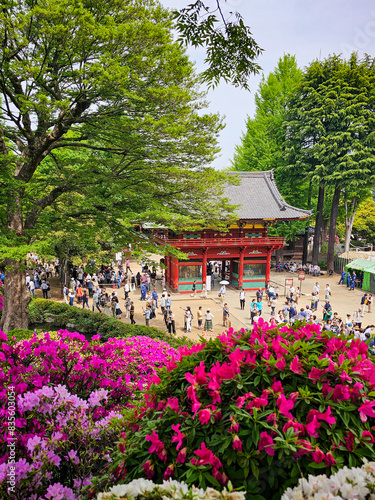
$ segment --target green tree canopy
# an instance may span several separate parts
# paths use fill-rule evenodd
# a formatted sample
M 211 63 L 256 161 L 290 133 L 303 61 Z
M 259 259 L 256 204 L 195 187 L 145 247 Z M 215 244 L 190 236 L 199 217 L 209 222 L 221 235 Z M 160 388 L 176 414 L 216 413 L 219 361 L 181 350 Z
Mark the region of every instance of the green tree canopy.
M 204 114 L 204 96 L 200 93 L 192 66 L 178 43 L 173 41 L 171 16 L 154 0 L 116 0 L 92 2 L 73 0 L 42 0 L 34 3 L 5 1 L 0 15 L 0 33 L 3 45 L 0 55 L 0 81 L 2 96 L 0 139 L 1 181 L 4 196 L 1 201 L 3 229 L 1 235 L 1 256 L 8 257 L 2 326 L 7 330 L 25 326 L 27 322 L 27 298 L 21 266 L 26 250 L 56 244 L 55 231 L 62 241 L 74 232 L 87 235 L 109 234 L 120 243 L 134 233 L 134 223 L 148 221 L 174 228 L 191 225 L 219 223 L 221 182 L 224 177 L 207 166 L 217 152 L 217 134 L 222 125 L 218 116 Z
M 327 263 L 328 268 L 333 268 L 333 255 L 338 208 L 342 190 L 353 191 L 374 185 L 375 173 L 375 133 L 375 118 L 373 113 L 375 101 L 375 61 L 368 56 L 361 59 L 353 53 L 348 61 L 334 55 L 322 61 L 314 61 L 306 70 L 301 84 L 290 102 L 286 126 L 286 148 L 288 155 L 288 165 L 284 170 L 291 179 L 298 176 L 302 179 L 310 180 L 315 186 L 319 186 L 319 194 L 314 246 L 316 260 L 325 189 L 331 189 L 333 193 L 331 209 Z

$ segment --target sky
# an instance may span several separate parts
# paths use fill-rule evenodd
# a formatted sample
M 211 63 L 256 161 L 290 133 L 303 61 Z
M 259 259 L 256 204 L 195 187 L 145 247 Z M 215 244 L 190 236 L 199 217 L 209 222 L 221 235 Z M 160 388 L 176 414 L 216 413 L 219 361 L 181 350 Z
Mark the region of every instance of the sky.
M 354 50 L 361 55 L 367 53 L 375 57 L 375 2 L 371 0 L 226 0 L 221 0 L 222 8 L 227 17 L 231 11 L 238 11 L 242 16 L 246 25 L 249 26 L 257 43 L 264 51 L 257 61 L 262 68 L 261 74 L 250 77 L 250 92 L 222 82 L 216 88 L 208 91 L 209 112 L 219 113 L 224 119 L 226 126 L 220 135 L 219 143 L 221 148 L 221 156 L 214 161 L 213 166 L 217 169 L 224 169 L 229 167 L 235 151 L 235 146 L 241 143 L 241 137 L 246 128 L 245 123 L 248 116 L 253 117 L 255 110 L 254 99 L 262 74 L 267 75 L 274 70 L 280 57 L 284 54 L 295 55 L 299 66 L 303 68 L 316 59 L 323 59 L 332 54 L 340 54 L 347 59 Z M 201 72 L 204 68 L 204 50 L 188 48 L 190 59 L 196 62 L 196 69 Z M 166 7 L 179 9 L 191 4 L 194 0 L 159 0 Z M 214 5 L 216 0 L 205 0 L 206 5 Z

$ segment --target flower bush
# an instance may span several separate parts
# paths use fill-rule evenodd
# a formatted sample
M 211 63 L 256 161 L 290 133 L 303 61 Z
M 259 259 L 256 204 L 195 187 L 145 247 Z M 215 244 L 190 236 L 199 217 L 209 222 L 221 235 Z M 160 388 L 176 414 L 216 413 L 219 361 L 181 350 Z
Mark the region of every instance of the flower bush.
M 375 458 L 374 446 L 375 436 L 375 367 L 368 355 L 367 345 L 359 340 L 338 337 L 331 333 L 320 331 L 319 325 L 271 326 L 261 320 L 252 332 L 230 330 L 227 334 L 203 344 L 180 350 L 181 360 L 172 359 L 162 371 L 158 383 L 151 385 L 142 410 L 128 425 L 131 431 L 122 439 L 111 464 L 111 470 L 121 482 L 145 476 L 158 482 L 171 477 L 204 487 L 211 484 L 217 487 L 231 481 L 235 487 L 243 487 L 251 498 L 280 498 L 285 488 L 296 485 L 300 476 L 322 472 L 328 474 L 346 465 L 354 466 L 362 463 L 363 457 Z
M 162 485 L 157 485 L 151 481 L 146 479 L 136 479 L 130 483 L 112 487 L 109 492 L 98 494 L 97 500 L 118 500 L 131 498 L 135 499 L 146 499 L 165 500 L 169 499 L 180 500 L 244 500 L 246 495 L 242 492 L 236 491 L 228 491 L 225 487 L 221 492 L 211 488 L 205 489 L 190 487 L 185 483 L 172 480 L 164 481 Z
M 108 468 L 112 443 L 118 441 L 121 435 L 121 430 L 116 422 L 123 408 L 136 405 L 142 390 L 155 376 L 157 368 L 165 365 L 172 356 L 176 356 L 176 351 L 167 344 L 144 337 L 112 339 L 102 344 L 97 336 L 90 343 L 81 335 L 62 330 L 52 336 L 48 333 L 13 344 L 7 343 L 7 336 L 0 331 L 0 338 L 3 342 L 0 348 L 0 419 L 2 430 L 0 444 L 0 497 L 4 498 L 11 492 L 16 499 L 35 499 L 39 498 L 66 500 L 81 498 L 81 489 L 90 482 L 91 476 Z M 10 391 L 16 397 L 16 419 L 12 422 L 8 398 Z M 7 475 L 11 466 L 15 467 L 15 493 L 9 490 Z M 13 465 L 9 460 L 10 456 L 9 444 L 12 444 L 17 460 Z
M 300 479 L 298 486 L 293 489 L 289 488 L 282 497 L 282 500 L 341 500 L 346 499 L 369 500 L 375 497 L 375 462 L 365 463 L 361 468 L 355 468 L 349 469 L 345 467 L 329 477 L 325 475 L 311 476 L 307 479 Z

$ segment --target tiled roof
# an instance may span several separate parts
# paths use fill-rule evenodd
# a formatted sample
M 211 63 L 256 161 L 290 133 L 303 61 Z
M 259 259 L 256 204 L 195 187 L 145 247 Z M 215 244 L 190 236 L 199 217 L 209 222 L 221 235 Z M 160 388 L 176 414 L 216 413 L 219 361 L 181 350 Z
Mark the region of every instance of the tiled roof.
M 278 189 L 274 180 L 273 171 L 242 172 L 229 172 L 229 175 L 238 176 L 240 179 L 240 185 L 234 185 L 230 184 L 226 185 L 224 195 L 230 199 L 231 203 L 241 205 L 236 211 L 240 219 L 245 220 L 259 220 L 264 219 L 279 220 L 300 219 L 308 218 L 312 213 L 311 211 L 297 208 L 286 203 L 283 199 Z

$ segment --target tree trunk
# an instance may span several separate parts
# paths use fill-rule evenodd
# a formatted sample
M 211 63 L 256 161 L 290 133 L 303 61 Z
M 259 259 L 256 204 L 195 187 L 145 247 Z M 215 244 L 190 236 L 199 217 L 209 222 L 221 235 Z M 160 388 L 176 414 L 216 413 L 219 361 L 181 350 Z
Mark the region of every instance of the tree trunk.
M 28 329 L 29 325 L 28 314 L 28 305 L 30 301 L 30 297 L 26 287 L 26 282 L 25 278 L 24 265 L 19 262 L 8 259 L 6 261 L 4 292 L 4 301 L 2 317 L 0 326 L 2 330 L 6 332 L 15 329 Z
M 319 190 L 317 207 L 314 236 L 312 254 L 312 265 L 317 265 L 319 258 L 320 237 L 321 229 L 322 229 L 323 215 L 324 200 L 325 190 L 324 186 L 319 186 Z
M 354 198 L 351 205 L 351 209 L 350 214 L 348 208 L 347 202 L 345 199 L 345 225 L 346 231 L 345 233 L 344 252 L 349 252 L 350 250 L 350 243 L 353 225 L 355 217 L 356 211 L 354 210 L 356 206 L 357 202 L 357 198 Z
M 329 233 L 328 247 L 327 258 L 327 271 L 329 272 L 330 269 L 334 270 L 334 250 L 336 231 L 336 227 L 338 211 L 341 192 L 340 188 L 336 187 L 334 193 L 332 201 L 331 216 L 330 220 Z

